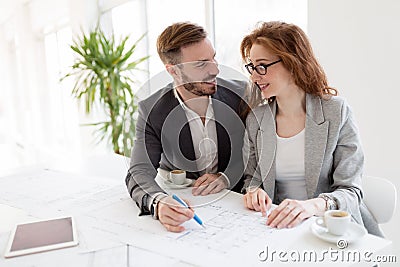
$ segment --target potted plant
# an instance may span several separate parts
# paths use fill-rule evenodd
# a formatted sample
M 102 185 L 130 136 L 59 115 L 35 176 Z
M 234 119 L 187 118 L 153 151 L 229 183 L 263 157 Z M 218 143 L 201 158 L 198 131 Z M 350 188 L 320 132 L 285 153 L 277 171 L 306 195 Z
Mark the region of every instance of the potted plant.
M 108 117 L 106 121 L 87 124 L 84 125 L 98 126 L 100 141 L 106 138 L 111 142 L 114 152 L 120 154 L 128 156 L 131 150 L 135 136 L 135 125 L 134 114 L 137 110 L 137 106 L 134 92 L 132 86 L 136 83 L 133 77 L 134 71 L 140 70 L 137 66 L 142 62 L 148 59 L 148 55 L 131 61 L 131 57 L 135 51 L 138 43 L 143 37 L 139 38 L 132 46 L 127 47 L 126 43 L 129 37 L 122 37 L 120 43 L 116 41 L 114 35 L 107 37 L 103 31 L 98 27 L 87 35 L 83 34 L 70 47 L 74 51 L 76 58 L 70 73 L 66 74 L 62 79 L 72 76 L 76 79 L 72 91 L 73 96 L 80 100 L 84 100 L 86 113 L 90 113 L 95 102 L 100 103 Z

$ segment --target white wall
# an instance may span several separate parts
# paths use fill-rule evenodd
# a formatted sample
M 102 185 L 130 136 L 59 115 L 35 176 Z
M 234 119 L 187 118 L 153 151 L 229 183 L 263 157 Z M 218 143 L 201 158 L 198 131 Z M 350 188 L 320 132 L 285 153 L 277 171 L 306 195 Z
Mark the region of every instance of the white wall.
M 400 124 L 400 103 L 400 86 L 398 81 L 400 76 L 400 1 L 394 0 L 309 0 L 309 12 L 308 33 L 311 39 L 315 51 L 327 73 L 330 84 L 338 89 L 341 95 L 345 97 L 353 108 L 359 126 L 366 158 L 365 175 L 385 177 L 391 180 L 400 190 Z M 398 247 L 400 244 L 399 232 L 396 228 L 400 221 L 400 215 L 396 213 L 394 219 L 383 227 L 388 238 L 396 241 Z

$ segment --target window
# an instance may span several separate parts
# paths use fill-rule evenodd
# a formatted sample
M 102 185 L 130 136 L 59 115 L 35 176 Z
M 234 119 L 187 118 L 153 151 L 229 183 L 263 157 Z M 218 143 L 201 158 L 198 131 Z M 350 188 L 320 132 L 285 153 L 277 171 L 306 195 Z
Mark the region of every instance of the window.
M 215 23 L 215 44 L 217 52 L 217 57 L 220 63 L 233 68 L 239 71 L 243 71 L 243 63 L 240 54 L 240 45 L 242 38 L 252 30 L 258 21 L 271 21 L 278 20 L 296 24 L 306 31 L 307 21 L 307 0 L 255 0 L 246 1 L 234 0 L 220 0 L 214 1 Z
M 125 47 L 131 47 L 139 38 L 143 37 L 139 42 L 137 47 L 130 60 L 135 60 L 144 56 L 148 55 L 147 44 L 148 37 L 143 35 L 146 31 L 146 23 L 145 8 L 141 2 L 142 1 L 135 0 L 134 1 L 130 1 L 122 5 L 116 7 L 111 10 L 112 24 L 112 29 L 117 40 L 122 37 L 130 36 Z M 136 81 L 138 86 L 133 88 L 134 91 L 138 90 L 138 87 L 149 79 L 149 71 L 148 73 L 149 65 L 147 61 L 140 66 L 137 66 L 143 70 L 143 72 L 137 71 L 133 73 L 133 80 Z
M 70 27 L 64 27 L 54 32 L 46 34 L 44 38 L 46 65 L 48 85 L 48 90 L 45 95 L 47 98 L 46 104 L 42 113 L 45 117 L 46 125 L 46 139 L 53 151 L 61 153 L 69 152 L 71 153 L 76 152 L 79 148 L 79 128 L 78 111 L 76 102 L 71 95 L 71 90 L 74 81 L 67 79 L 60 82 L 60 78 L 68 72 L 70 67 L 73 63 L 73 58 L 70 46 L 72 39 L 72 35 Z

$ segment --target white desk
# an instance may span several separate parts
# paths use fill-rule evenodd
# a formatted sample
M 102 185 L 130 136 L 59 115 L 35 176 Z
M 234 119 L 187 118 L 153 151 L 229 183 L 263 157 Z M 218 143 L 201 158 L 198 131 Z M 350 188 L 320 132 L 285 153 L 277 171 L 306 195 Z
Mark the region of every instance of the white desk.
M 221 197 L 209 203 L 210 197 L 194 197 L 190 195 L 190 189 L 176 190 L 168 190 L 189 199 L 196 212 L 205 222 L 207 231 L 199 230 L 199 226 L 192 221 L 187 226 L 192 230 L 183 235 L 168 233 L 160 223 L 147 216 L 137 217 L 138 209 L 133 201 L 129 198 L 124 182 L 127 161 L 122 158 L 114 157 L 107 160 L 102 159 L 99 165 L 95 164 L 96 160 L 90 159 L 91 167 L 83 171 L 75 168 L 75 173 L 68 173 L 64 171 L 42 170 L 31 170 L 11 176 L 0 178 L 0 266 L 133 266 L 215 266 L 219 265 L 242 266 L 280 266 L 285 259 L 292 264 L 290 253 L 306 253 L 314 250 L 319 260 L 323 253 L 337 253 L 340 257 L 346 251 L 363 253 L 368 252 L 378 252 L 389 245 L 390 241 L 369 235 L 342 251 L 334 245 L 320 240 L 311 233 L 310 226 L 314 218 L 293 229 L 271 230 L 261 224 L 248 223 L 248 228 L 245 220 L 262 220 L 258 215 L 244 208 L 241 195 L 229 191 Z M 11 224 L 31 218 L 47 218 L 56 217 L 62 215 L 73 215 L 76 221 L 80 243 L 77 247 L 8 259 L 4 259 L 3 254 L 8 237 Z M 325 255 L 324 266 L 351 266 L 354 261 L 348 262 L 340 260 L 332 261 Z M 258 259 L 259 253 L 266 248 L 275 253 L 273 263 L 270 256 L 265 263 Z M 318 265 L 322 262 L 312 262 L 305 260 L 295 265 L 302 266 Z M 360 267 L 366 265 L 361 257 Z M 115 172 L 110 171 L 113 167 L 119 169 Z

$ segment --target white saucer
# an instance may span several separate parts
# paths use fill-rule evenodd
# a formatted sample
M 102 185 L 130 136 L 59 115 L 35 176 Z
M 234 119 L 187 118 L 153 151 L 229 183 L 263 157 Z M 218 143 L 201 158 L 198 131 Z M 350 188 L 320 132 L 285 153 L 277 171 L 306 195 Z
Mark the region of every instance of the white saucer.
M 348 243 L 351 243 L 356 241 L 363 237 L 363 236 L 367 234 L 367 233 L 366 229 L 362 226 L 354 222 L 351 222 L 347 231 L 342 235 L 341 236 L 330 234 L 326 228 L 317 224 L 316 221 L 311 225 L 311 230 L 314 235 L 323 240 L 329 242 L 337 244 L 338 240 L 344 240 Z
M 186 178 L 185 182 L 183 184 L 179 185 L 175 184 L 168 180 L 163 180 L 163 182 L 167 187 L 172 188 L 183 188 L 188 187 L 192 184 L 193 180 L 191 179 Z

